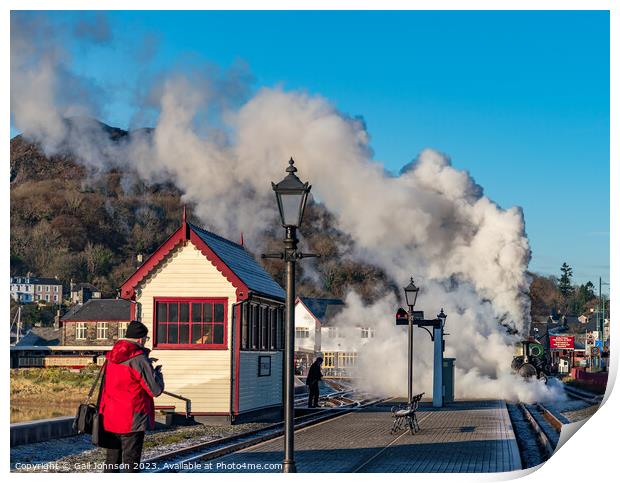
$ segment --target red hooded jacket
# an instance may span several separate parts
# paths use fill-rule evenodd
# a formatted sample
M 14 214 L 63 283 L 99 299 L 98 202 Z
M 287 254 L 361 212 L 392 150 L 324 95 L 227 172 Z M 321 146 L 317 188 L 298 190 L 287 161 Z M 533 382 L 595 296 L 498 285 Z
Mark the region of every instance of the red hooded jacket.
M 159 371 L 154 371 L 148 358 L 149 350 L 133 342 L 126 340 L 118 340 L 112 350 L 106 354 L 107 364 L 104 383 L 99 412 L 103 415 L 103 424 L 106 431 L 121 434 L 146 430 L 154 428 L 154 403 L 153 398 L 160 395 L 164 389 L 163 377 Z

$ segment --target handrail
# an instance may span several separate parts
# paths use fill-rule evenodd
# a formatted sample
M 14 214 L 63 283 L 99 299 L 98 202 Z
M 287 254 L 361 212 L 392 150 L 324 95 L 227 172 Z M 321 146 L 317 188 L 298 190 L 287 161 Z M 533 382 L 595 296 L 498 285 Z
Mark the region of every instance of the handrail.
M 191 409 L 191 400 L 182 396 L 166 391 L 163 391 L 162 394 L 163 394 L 185 401 L 186 411 L 185 409 L 186 415 L 187 419 L 188 418 L 190 417 Z

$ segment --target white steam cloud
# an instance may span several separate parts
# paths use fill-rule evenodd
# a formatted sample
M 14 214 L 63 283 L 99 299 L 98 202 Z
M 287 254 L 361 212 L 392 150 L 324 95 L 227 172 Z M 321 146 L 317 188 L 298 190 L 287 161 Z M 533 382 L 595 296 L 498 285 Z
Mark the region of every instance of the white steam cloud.
M 177 71 L 161 77 L 148 99 L 160 111 L 153 131 L 136 131 L 121 142 L 113 142 L 97 123 L 82 117 L 98 115 L 92 92 L 100 92 L 72 73 L 69 55 L 50 41 L 39 42 L 24 25 L 31 21 L 13 13 L 11 45 L 11 109 L 14 126 L 42 145 L 48 154 L 70 148 L 86 166 L 101 170 L 117 165 L 131 169 L 147 181 L 172 180 L 183 192 L 184 199 L 197 205 L 195 215 L 215 231 L 236 240 L 242 230 L 251 243 L 274 216 L 274 201 L 269 181 L 278 181 L 291 154 L 295 159 L 301 177 L 313 184 L 313 194 L 333 212 L 340 228 L 355 240 L 358 257 L 382 267 L 395 282 L 406 285 L 412 273 L 421 287 L 418 306 L 431 318 L 443 307 L 448 315 L 446 357 L 456 357 L 457 376 L 456 389 L 458 397 L 502 397 L 527 401 L 559 397 L 557 391 L 538 382 L 526 382 L 511 375 L 512 344 L 520 337 L 508 335 L 504 325 L 524 333 L 529 323 L 528 281 L 526 271 L 530 256 L 522 212 L 518 207 L 504 210 L 488 199 L 467 172 L 455 169 L 445 155 L 426 149 L 396 177 L 387 174 L 382 165 L 374 161 L 363 121 L 342 115 L 326 98 L 277 88 L 263 88 L 247 99 L 247 75 L 243 69 L 225 73 L 183 75 Z M 406 393 L 406 333 L 394 324 L 394 312 L 401 302 L 388 295 L 371 306 L 364 306 L 357 294 L 350 293 L 339 321 L 344 325 L 362 324 L 376 327 L 376 337 L 360 350 L 361 385 L 391 395 Z M 431 392 L 432 346 L 426 333 L 416 330 L 414 375 L 416 390 Z M 91 36 L 81 34 L 83 41 L 101 42 L 108 37 L 107 24 L 100 18 L 101 29 Z M 69 124 L 65 119 L 76 115 L 83 116 Z M 67 85 L 75 87 L 67 97 Z

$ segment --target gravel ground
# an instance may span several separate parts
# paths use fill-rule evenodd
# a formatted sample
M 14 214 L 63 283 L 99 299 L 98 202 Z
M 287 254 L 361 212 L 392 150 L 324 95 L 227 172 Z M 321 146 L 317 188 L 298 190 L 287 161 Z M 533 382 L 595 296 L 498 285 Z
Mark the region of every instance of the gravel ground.
M 592 405 L 585 401 L 578 399 L 567 398 L 566 400 L 552 403 L 545 402 L 544 406 L 551 411 L 554 415 L 559 416 L 559 418 L 564 423 L 570 423 L 579 421 L 588 418 L 598 410 L 599 404 Z
M 593 414 L 598 407 L 598 404 L 592 405 L 583 400 L 571 397 L 567 393 L 563 398 L 553 402 L 544 401 L 544 406 L 560 419 L 563 423 L 574 422 L 587 418 Z M 562 382 L 555 378 L 551 378 L 548 383 L 551 386 L 557 386 L 561 388 L 565 385 Z
M 22 472 L 98 472 L 97 464 L 103 463 L 105 456 L 105 450 L 100 448 L 94 448 L 90 441 L 90 436 L 81 435 L 11 448 L 11 471 Z M 203 442 L 264 427 L 267 423 L 249 423 L 230 426 L 207 426 L 199 425 L 187 427 L 179 427 L 150 432 L 146 436 L 142 460 L 154 457 L 162 453 Z
M 590 406 L 586 405 L 582 408 L 564 412 L 563 415 L 571 422 L 575 422 L 583 420 L 588 418 L 594 414 L 598 409 L 600 405 L 594 405 Z

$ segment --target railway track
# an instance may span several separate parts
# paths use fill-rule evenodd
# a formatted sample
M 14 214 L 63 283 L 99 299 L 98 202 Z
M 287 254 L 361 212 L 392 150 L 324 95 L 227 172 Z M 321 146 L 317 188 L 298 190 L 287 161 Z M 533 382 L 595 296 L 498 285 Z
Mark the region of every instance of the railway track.
M 575 399 L 579 399 L 584 401 L 592 405 L 597 405 L 602 402 L 603 396 L 576 389 L 571 387 L 564 384 L 563 388 L 567 395 Z
M 189 470 L 198 463 L 214 459 L 239 450 L 282 436 L 284 432 L 284 423 L 280 422 L 260 429 L 237 435 L 230 436 L 198 444 L 161 454 L 156 457 L 143 461 L 144 471 L 153 473 L 166 472 L 179 472 Z M 386 400 L 383 398 L 372 398 L 333 408 L 326 409 L 313 414 L 294 418 L 296 431 L 315 424 L 342 416 L 356 410 Z
M 562 422 L 549 410 L 539 403 L 533 405 L 520 403 L 518 406 L 527 420 L 530 424 L 546 456 L 545 460 L 552 455 L 558 443 L 562 426 Z

